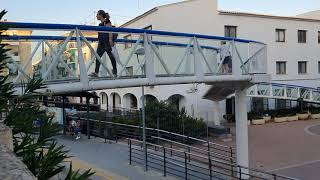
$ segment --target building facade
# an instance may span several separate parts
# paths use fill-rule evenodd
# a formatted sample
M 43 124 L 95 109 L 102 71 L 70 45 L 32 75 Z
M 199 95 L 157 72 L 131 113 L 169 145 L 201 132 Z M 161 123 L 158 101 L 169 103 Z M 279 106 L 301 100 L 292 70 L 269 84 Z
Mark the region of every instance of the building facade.
M 288 17 L 225 11 L 219 10 L 217 0 L 189 0 L 153 8 L 149 11 L 125 23 L 120 27 L 133 28 L 140 28 L 157 30 L 203 34 L 247 39 L 259 41 L 267 44 L 268 48 L 268 73 L 272 75 L 272 81 L 287 84 L 299 85 L 316 88 L 320 87 L 320 53 L 319 49 L 320 43 L 320 15 L 319 11 L 307 13 L 293 17 Z M 221 112 L 216 114 L 217 104 L 211 101 L 202 99 L 203 95 L 208 87 L 202 84 L 200 85 L 185 85 L 163 86 L 147 88 L 147 94 L 153 96 L 159 100 L 165 100 L 174 95 L 179 95 L 181 100 L 179 104 L 187 109 L 188 113 L 193 116 L 202 118 L 207 121 L 212 121 L 219 125 L 221 118 L 221 114 L 232 113 L 232 98 L 226 101 L 220 102 L 219 108 Z M 102 98 L 102 106 L 130 108 L 137 108 L 141 107 L 141 92 L 140 88 L 129 88 L 125 89 L 111 89 L 98 92 Z M 280 102 L 281 100 L 269 100 L 253 99 L 248 105 L 250 109 L 259 105 L 265 108 L 281 108 L 281 104 L 286 106 L 286 102 Z M 137 105 L 131 107 L 127 99 L 129 97 L 133 99 L 137 99 Z M 127 92 L 132 95 L 126 96 Z

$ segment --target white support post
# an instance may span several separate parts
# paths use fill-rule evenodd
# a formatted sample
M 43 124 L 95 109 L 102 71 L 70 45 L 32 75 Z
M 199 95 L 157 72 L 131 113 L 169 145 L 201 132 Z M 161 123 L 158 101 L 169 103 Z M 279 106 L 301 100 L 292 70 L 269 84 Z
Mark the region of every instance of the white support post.
M 185 62 L 186 60 L 185 67 L 185 71 L 184 69 L 186 75 L 187 73 L 188 75 L 191 74 L 191 67 L 192 59 L 191 54 L 193 54 L 193 48 L 189 48 L 188 54 L 187 54 L 186 58 Z
M 142 40 L 142 36 L 140 36 L 136 42 L 130 53 L 125 62 L 122 69 L 119 74 L 121 76 L 124 70 L 125 71 L 126 71 L 126 67 L 130 61 L 133 55 L 137 49 L 138 46 Z
M 111 72 L 109 68 L 106 67 L 104 63 L 103 63 L 101 58 L 93 48 L 89 42 L 83 35 L 80 31 L 79 34 L 79 35 L 83 41 L 89 48 L 92 54 L 94 54 L 96 58 L 96 60 L 98 60 L 103 68 L 108 72 L 109 75 L 110 73 L 110 76 L 114 76 L 112 72 Z
M 94 55 L 89 62 L 87 64 L 87 72 L 89 72 L 90 68 L 94 62 L 95 58 Z
M 242 72 L 240 60 L 237 58 L 236 57 L 235 42 L 233 41 L 231 42 L 232 52 L 232 74 L 238 76 L 242 75 Z
M 222 117 L 220 106 L 220 102 L 218 101 L 213 101 L 213 107 L 214 105 L 213 109 L 213 113 L 214 117 L 213 116 L 214 121 L 214 125 L 220 126 Z
M 77 28 L 76 36 L 77 44 L 78 56 L 78 60 L 80 72 L 80 81 L 85 89 L 86 88 L 89 86 L 89 81 L 84 60 L 82 49 L 80 38 L 80 33 L 78 29 Z
M 75 72 L 74 72 L 70 69 L 68 65 L 64 60 L 62 57 L 63 57 L 62 53 L 59 59 L 59 61 L 62 65 L 63 66 L 64 66 L 71 76 L 75 77 L 76 76 Z M 56 51 L 51 44 L 49 44 L 46 40 L 45 42 L 48 46 L 52 53 L 54 54 L 58 53 Z
M 46 71 L 47 61 L 47 56 L 45 50 L 45 44 L 46 43 L 42 42 L 42 48 L 41 63 L 41 77 L 43 73 L 44 75 Z
M 235 46 L 235 42 L 233 40 L 234 44 L 234 49 L 239 59 L 240 63 L 241 64 L 240 69 L 246 73 L 247 74 L 249 74 L 249 70 L 247 69 L 246 68 L 244 64 L 240 53 L 236 45 Z
M 248 129 L 247 110 L 246 93 L 246 89 L 242 89 L 244 90 L 236 90 L 235 95 L 235 102 L 236 130 L 236 149 L 237 165 L 241 166 L 242 167 L 249 167 L 249 162 L 248 141 Z M 245 168 L 241 168 L 242 176 L 243 179 L 248 179 L 249 177 L 242 174 L 249 174 L 249 170 Z
M 200 60 L 200 53 L 198 47 L 197 49 L 197 45 L 196 41 L 197 42 L 196 38 L 194 38 L 193 50 L 194 62 L 194 68 L 195 76 L 196 76 L 198 80 L 202 80 L 204 77 L 204 73 L 202 68 L 202 64 Z
M 34 49 L 26 62 L 23 67 L 24 70 L 27 68 L 32 61 L 33 58 L 39 48 L 43 41 L 39 41 L 35 48 Z M 22 74 L 21 73 L 19 70 L 18 75 L 13 82 L 14 83 L 15 83 L 20 79 Z
M 20 71 L 24 76 L 28 78 L 29 81 L 31 79 L 24 70 L 15 60 L 11 59 L 10 62 L 12 63 L 17 67 L 18 71 Z
M 202 57 L 204 62 L 205 62 L 207 66 L 209 71 L 211 72 L 209 73 L 213 73 L 214 72 L 210 66 L 209 62 L 208 61 L 203 52 L 203 50 L 200 45 L 197 39 L 195 39 L 195 43 L 198 51 Z
M 64 42 L 62 46 L 54 58 L 52 62 L 47 70 L 45 74 L 43 74 L 43 80 L 46 80 L 49 74 L 53 68 L 54 67 L 56 66 L 61 54 L 62 54 L 68 43 L 72 37 L 74 33 L 74 31 L 71 31 L 69 34 L 69 35 L 65 41 Z
M 287 98 L 288 97 L 287 94 L 287 86 L 285 86 L 284 89 L 284 97 Z
M 174 74 L 177 75 L 178 72 L 182 64 L 186 58 L 187 57 L 190 55 L 190 49 L 192 42 L 193 44 L 194 39 L 192 38 L 191 38 L 186 48 L 186 50 L 176 69 Z
M 106 52 L 102 55 L 101 59 L 102 57 L 102 64 L 103 62 L 106 67 L 107 65 L 107 53 Z M 103 70 L 99 72 L 101 72 L 101 76 L 99 77 L 105 77 L 109 74 L 108 73 L 105 69 L 101 69 Z
M 154 82 L 155 78 L 156 74 L 155 76 L 154 61 L 153 56 L 150 44 L 149 44 L 147 39 L 148 37 L 148 36 L 145 32 L 144 36 L 145 40 L 144 38 L 145 57 L 145 71 L 146 77 L 152 82 L 150 83 Z
M 165 63 L 163 59 L 155 46 L 156 45 L 153 45 L 151 41 L 148 40 L 149 43 L 151 48 L 159 60 L 164 69 L 168 75 L 170 75 L 170 71 L 166 64 Z

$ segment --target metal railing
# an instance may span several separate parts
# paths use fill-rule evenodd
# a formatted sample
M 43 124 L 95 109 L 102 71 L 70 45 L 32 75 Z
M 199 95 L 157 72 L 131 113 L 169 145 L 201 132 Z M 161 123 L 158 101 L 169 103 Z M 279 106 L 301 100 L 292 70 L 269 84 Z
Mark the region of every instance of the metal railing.
M 27 59 L 25 60 L 20 59 L 21 65 L 12 59 L 12 64 L 18 71 L 18 75 L 13 78 L 12 81 L 19 84 L 20 80 L 31 79 L 35 73 L 46 82 L 46 89 L 48 89 L 53 93 L 76 92 L 80 90 L 94 90 L 110 88 L 129 87 L 135 87 L 145 85 L 162 85 L 211 82 L 220 81 L 251 81 L 251 74 L 267 74 L 267 49 L 266 44 L 256 41 L 207 35 L 137 29 L 104 27 L 80 25 L 62 24 L 32 23 L 6 22 L 0 22 L 0 24 L 6 25 L 13 29 L 24 30 L 26 29 L 37 30 L 37 35 L 25 36 L 4 36 L 5 42 L 28 42 L 28 46 L 35 46 Z M 115 33 L 120 34 L 112 51 L 118 70 L 117 74 L 113 74 L 110 63 L 106 55 L 100 56 L 95 50 L 98 39 L 94 37 L 86 37 L 86 32 L 103 33 Z M 89 75 L 94 72 L 94 65 L 95 61 L 99 61 L 101 66 L 99 74 L 99 78 L 93 78 Z M 222 53 L 222 49 L 228 50 L 232 57 L 232 63 L 228 65 L 229 69 L 224 67 L 226 54 Z M 47 36 L 53 32 L 67 35 L 65 36 Z M 129 33 L 132 37 L 132 40 L 124 39 Z M 38 63 L 34 64 L 31 62 L 40 59 Z M 118 80 L 111 83 L 105 80 Z M 132 68 L 129 73 L 128 67 Z
M 219 144 L 187 136 L 158 129 L 150 128 L 146 128 L 146 138 L 147 142 L 154 143 L 170 148 L 180 148 L 185 150 L 191 153 L 197 154 L 215 159 L 226 162 L 234 163 L 236 158 L 235 151 L 232 147 Z M 103 138 L 107 141 L 107 139 L 116 141 L 123 140 L 127 138 L 139 140 L 142 140 L 142 126 L 137 126 L 117 123 L 99 120 L 89 119 L 83 117 L 77 116 L 72 116 L 75 120 L 80 118 L 83 131 L 86 134 L 90 137 L 91 135 Z M 175 152 L 169 152 L 172 154 Z
M 296 180 L 296 179 L 285 176 L 269 173 L 254 169 L 251 169 L 237 165 L 234 163 L 230 163 L 218 160 L 210 157 L 192 153 L 182 150 L 172 148 L 150 143 L 147 143 L 147 152 L 145 155 L 142 146 L 143 142 L 138 140 L 128 139 L 129 160 L 129 164 L 145 165 L 147 170 L 152 169 L 163 172 L 163 176 L 171 175 L 183 179 L 194 179 L 211 180 L 216 179 L 221 180 L 238 179 L 240 180 L 245 179 L 268 180 Z M 196 161 L 193 159 L 201 160 L 207 163 L 199 163 L 200 161 Z M 170 154 L 174 151 L 173 155 Z M 157 151 L 153 150 L 157 148 Z M 146 163 L 143 161 L 146 159 Z

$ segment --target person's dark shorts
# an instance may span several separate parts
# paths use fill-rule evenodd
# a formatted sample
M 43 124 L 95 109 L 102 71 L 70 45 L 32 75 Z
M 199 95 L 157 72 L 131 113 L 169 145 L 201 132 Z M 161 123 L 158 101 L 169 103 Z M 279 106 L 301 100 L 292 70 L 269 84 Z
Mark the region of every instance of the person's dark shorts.
M 228 56 L 224 58 L 223 64 L 228 64 L 229 66 L 232 62 L 232 60 L 231 56 Z

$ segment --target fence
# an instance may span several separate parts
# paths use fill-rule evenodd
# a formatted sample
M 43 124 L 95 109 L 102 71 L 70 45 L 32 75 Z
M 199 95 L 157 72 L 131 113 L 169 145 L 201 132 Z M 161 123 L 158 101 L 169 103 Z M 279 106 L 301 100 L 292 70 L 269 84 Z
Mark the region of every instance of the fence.
M 146 138 L 147 142 L 153 143 L 164 146 L 170 148 L 178 148 L 186 150 L 188 152 L 201 155 L 209 156 L 216 159 L 226 162 L 235 163 L 235 151 L 232 147 L 226 146 L 211 142 L 170 132 L 158 129 L 146 128 Z M 104 138 L 106 142 L 107 139 L 116 141 L 123 140 L 127 138 L 139 140 L 142 140 L 142 127 L 138 126 L 116 123 L 105 121 L 84 118 L 82 117 L 73 116 L 72 118 L 76 119 L 80 118 L 83 132 L 89 136 L 94 136 Z M 175 153 L 172 150 L 171 154 Z
M 163 172 L 163 176 L 171 175 L 176 177 L 180 179 L 194 179 L 211 180 L 216 179 L 221 180 L 238 179 L 240 180 L 244 179 L 265 180 L 296 180 L 292 178 L 280 175 L 268 173 L 253 169 L 249 169 L 235 164 L 236 163 L 230 163 L 218 160 L 209 156 L 204 156 L 185 151 L 150 143 L 146 143 L 147 151 L 145 155 L 142 146 L 143 142 L 138 140 L 128 139 L 129 157 L 129 164 L 145 165 L 147 170 L 152 169 Z M 147 160 L 145 164 L 145 159 Z M 153 149 L 157 149 L 156 151 Z

